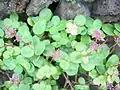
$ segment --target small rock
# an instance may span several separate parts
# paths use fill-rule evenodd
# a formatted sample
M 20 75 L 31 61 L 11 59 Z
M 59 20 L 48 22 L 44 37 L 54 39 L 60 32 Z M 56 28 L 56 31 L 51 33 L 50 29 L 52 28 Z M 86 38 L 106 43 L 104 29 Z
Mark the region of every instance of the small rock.
M 28 16 L 31 15 L 37 15 L 39 13 L 40 9 L 47 7 L 55 1 L 55 2 L 59 0 L 31 0 L 29 5 L 28 6 L 26 10 L 26 12 Z
M 93 14 L 102 15 L 116 15 L 120 14 L 120 0 L 96 0 L 93 5 Z
M 79 1 L 79 3 L 77 0 L 77 2 L 73 4 L 74 3 L 62 1 L 59 5 L 55 11 L 55 14 L 59 15 L 62 19 L 68 19 L 66 20 L 71 19 L 72 19 L 78 14 L 84 14 L 86 16 L 90 16 L 90 12 L 88 7 L 83 4 Z

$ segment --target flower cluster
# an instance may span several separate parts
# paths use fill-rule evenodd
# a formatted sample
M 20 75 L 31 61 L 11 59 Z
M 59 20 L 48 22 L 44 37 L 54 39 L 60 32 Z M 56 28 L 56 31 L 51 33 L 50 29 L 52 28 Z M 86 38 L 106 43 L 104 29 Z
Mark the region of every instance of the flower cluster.
M 7 26 L 4 27 L 5 33 L 7 38 L 13 38 L 16 34 L 16 30 L 11 28 Z
M 95 30 L 92 35 L 92 38 L 95 38 L 99 41 L 105 41 L 104 38 L 102 38 L 101 34 L 102 36 L 102 32 L 99 30 Z
M 51 57 L 55 60 L 56 59 L 62 55 L 62 52 L 59 50 L 56 51 L 51 53 Z
M 98 44 L 95 42 L 94 41 L 90 47 L 91 52 L 105 47 L 101 46 L 103 45 Z
M 73 23 L 69 22 L 66 24 L 66 32 L 69 33 L 74 36 L 78 34 L 78 28 L 76 24 L 71 24 Z

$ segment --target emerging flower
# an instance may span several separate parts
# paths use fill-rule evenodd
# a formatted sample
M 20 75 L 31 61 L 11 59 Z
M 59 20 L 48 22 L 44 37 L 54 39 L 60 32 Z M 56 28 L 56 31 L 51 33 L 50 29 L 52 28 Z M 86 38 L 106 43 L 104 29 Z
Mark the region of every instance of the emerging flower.
M 95 30 L 92 35 L 92 38 L 95 38 L 100 41 L 105 41 L 104 38 L 101 37 L 102 32 L 99 30 Z
M 120 36 L 116 36 L 118 37 L 114 37 L 114 41 L 116 42 L 119 47 L 120 47 Z
M 54 60 L 60 57 L 62 54 L 60 50 L 55 51 L 57 52 L 52 52 L 51 55 Z
M 97 42 L 93 42 L 92 45 L 91 47 L 90 45 L 90 48 L 91 52 L 102 48 L 104 47 L 102 46 L 101 45 L 96 43 Z
M 77 31 L 78 28 L 76 24 L 71 24 L 73 23 L 69 22 L 66 24 L 66 32 L 72 34 L 70 35 L 74 35 L 74 36 L 78 34 L 78 29 Z
M 18 74 L 13 74 L 11 79 L 11 77 L 9 77 L 10 81 L 12 84 L 17 84 L 15 85 L 19 84 L 20 80 L 20 79 Z
M 11 27 L 6 26 L 4 27 L 5 33 L 7 38 L 13 38 L 16 34 L 16 30 L 9 28 Z
M 16 40 L 14 40 L 18 42 L 22 40 L 22 37 L 20 36 L 16 36 Z

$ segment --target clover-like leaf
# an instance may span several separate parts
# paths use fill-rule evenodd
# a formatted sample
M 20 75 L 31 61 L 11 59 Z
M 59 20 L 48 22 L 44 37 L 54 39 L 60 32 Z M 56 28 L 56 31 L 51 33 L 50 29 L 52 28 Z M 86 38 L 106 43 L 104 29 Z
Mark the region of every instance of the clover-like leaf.
M 61 60 L 60 63 L 60 67 L 65 70 L 69 69 L 70 65 L 68 61 L 64 60 Z
M 80 84 L 84 85 L 85 83 L 85 79 L 82 77 L 81 76 L 78 80 L 79 84 Z
M 30 86 L 28 85 L 21 84 L 20 83 L 19 88 L 18 90 L 30 90 Z
M 119 64 L 119 57 L 116 55 L 112 55 L 108 60 L 106 64 L 107 68 L 108 67 L 114 66 Z
M 42 20 L 37 21 L 33 27 L 33 31 L 36 35 L 40 35 L 40 34 L 44 33 L 44 32 L 46 28 L 46 21 L 41 19 Z
M 21 26 L 20 26 L 18 30 L 18 32 L 23 38 L 25 36 L 29 36 L 30 34 L 28 26 L 25 24 Z
M 53 14 L 52 13 L 50 9 L 46 8 L 45 8 L 41 10 L 39 14 L 39 17 L 45 19 L 47 21 L 49 21 L 51 18 Z
M 71 53 L 70 56 L 70 61 L 74 63 L 81 63 L 82 61 L 81 55 L 80 52 L 75 51 Z
M 86 24 L 85 24 L 88 28 L 93 27 L 93 25 L 94 19 L 90 18 L 91 17 L 86 17 Z
M 4 45 L 4 40 L 0 38 L 0 47 L 3 47 Z
M 34 54 L 34 50 L 33 46 L 25 46 L 21 48 L 21 53 L 24 57 L 28 57 L 28 58 L 33 56 Z
M 97 29 L 100 29 L 102 27 L 102 23 L 101 20 L 97 19 L 93 22 L 93 27 Z
M 11 26 L 12 24 L 12 20 L 8 18 L 4 19 L 4 25 L 7 26 Z
M 55 26 L 59 25 L 60 24 L 60 20 L 59 16 L 53 16 L 51 20 L 51 23 Z
M 3 37 L 4 36 L 4 32 L 0 27 L 0 37 Z
M 86 24 L 86 17 L 82 15 L 77 15 L 74 20 L 74 23 L 78 25 L 82 26 Z
M 96 66 L 90 63 L 84 64 L 86 63 L 82 63 L 81 65 L 84 70 L 89 71 L 93 70 L 95 67 Z
M 106 80 L 105 76 L 101 76 L 103 75 L 99 76 L 93 80 L 93 83 L 96 85 L 101 85 L 99 84 L 104 85 L 106 84 Z
M 114 26 L 116 29 L 117 30 L 120 32 L 120 24 L 114 24 Z
M 41 40 L 36 36 L 34 36 L 33 39 L 33 43 L 34 47 L 35 55 L 40 55 L 44 52 L 45 48 L 45 45 L 43 41 L 39 41 Z
M 114 32 L 113 34 L 114 31 L 114 29 L 113 25 L 109 24 L 103 24 L 102 26 L 102 30 L 107 34 L 111 36 L 114 36 Z
M 10 14 L 10 18 L 14 23 L 14 21 L 18 21 L 19 17 L 17 13 L 13 12 Z

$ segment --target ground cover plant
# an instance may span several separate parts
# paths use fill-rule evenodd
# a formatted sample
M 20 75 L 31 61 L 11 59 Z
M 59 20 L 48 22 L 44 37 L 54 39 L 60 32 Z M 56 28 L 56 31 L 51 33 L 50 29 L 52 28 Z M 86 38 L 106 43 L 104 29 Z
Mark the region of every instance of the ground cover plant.
M 55 16 L 49 8 L 45 8 L 40 11 L 39 16 L 28 17 L 27 22 L 22 22 L 19 17 L 16 13 L 12 13 L 9 18 L 5 18 L 5 19 L 0 21 L 0 66 L 1 72 L 5 72 L 8 78 L 7 81 L 1 83 L 1 90 L 93 90 L 88 86 L 93 85 L 97 85 L 101 90 L 105 90 L 113 88 L 118 88 L 120 80 L 119 79 L 119 58 L 114 51 L 114 47 L 120 46 L 120 24 L 104 24 L 101 20 L 97 19 L 93 19 L 89 17 L 82 15 L 78 15 L 72 20 L 61 20 L 59 16 Z M 107 45 L 111 41 L 114 43 L 111 45 Z M 59 84 L 62 80 L 62 85 Z

